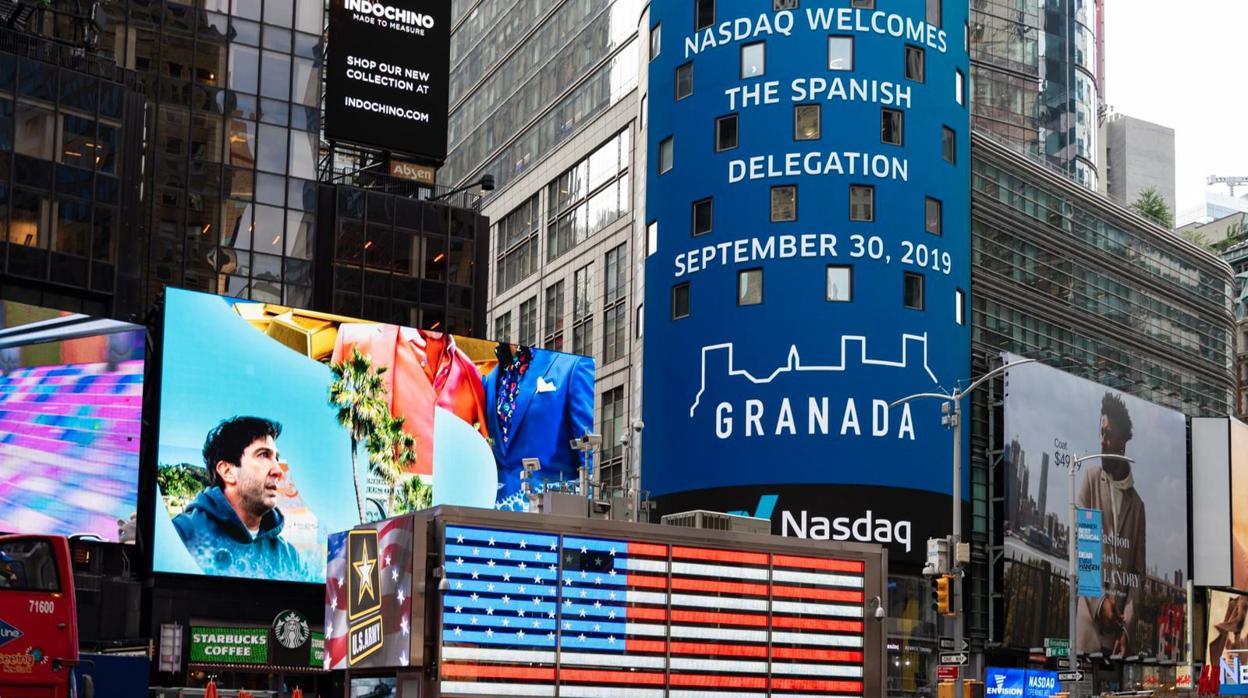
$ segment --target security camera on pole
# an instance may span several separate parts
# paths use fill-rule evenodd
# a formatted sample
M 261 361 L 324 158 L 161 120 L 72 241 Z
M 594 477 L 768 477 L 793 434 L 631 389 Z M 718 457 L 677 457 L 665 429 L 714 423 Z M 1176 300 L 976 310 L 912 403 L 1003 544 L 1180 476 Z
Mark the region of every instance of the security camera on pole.
M 953 635 L 953 652 L 941 654 L 941 662 L 961 667 L 969 661 L 969 654 L 963 650 L 964 636 L 964 617 L 961 609 L 963 565 L 970 561 L 969 544 L 961 542 L 962 513 L 961 478 L 962 413 L 961 400 L 989 380 L 1012 368 L 1037 361 L 1035 359 L 1022 359 L 1001 366 L 981 376 L 964 389 L 956 388 L 950 393 L 917 393 L 892 402 L 889 409 L 919 398 L 932 398 L 942 400 L 942 425 L 951 429 L 953 436 L 952 460 L 953 474 L 952 499 L 952 534 L 944 541 L 933 539 L 928 541 L 928 562 L 923 571 L 923 575 L 935 578 L 938 612 L 951 619 Z M 955 683 L 955 698 L 963 698 L 963 672 L 959 670 Z

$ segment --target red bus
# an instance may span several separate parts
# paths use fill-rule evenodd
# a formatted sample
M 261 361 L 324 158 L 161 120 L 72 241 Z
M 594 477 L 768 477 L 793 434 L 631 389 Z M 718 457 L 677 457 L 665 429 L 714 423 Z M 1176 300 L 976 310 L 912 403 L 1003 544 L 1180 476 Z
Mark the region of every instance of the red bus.
M 79 650 L 72 562 L 68 540 L 57 536 L 13 535 L 0 537 L 0 695 L 4 698 L 79 698 L 76 675 L 79 663 Z M 89 680 L 84 683 L 83 698 L 90 698 L 93 689 Z

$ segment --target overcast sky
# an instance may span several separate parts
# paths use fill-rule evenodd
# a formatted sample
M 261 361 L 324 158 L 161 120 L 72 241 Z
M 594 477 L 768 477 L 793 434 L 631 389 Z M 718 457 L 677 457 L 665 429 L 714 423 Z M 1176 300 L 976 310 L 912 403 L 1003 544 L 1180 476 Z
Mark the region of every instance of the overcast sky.
M 1106 102 L 1118 112 L 1168 126 L 1175 130 L 1177 207 L 1179 211 L 1203 202 L 1207 175 L 1248 175 L 1248 92 L 1241 77 L 1248 58 L 1248 44 L 1243 33 L 1248 24 L 1248 0 L 1189 0 L 1180 4 L 1169 0 L 1106 0 Z M 1248 187 L 1241 187 L 1236 194 L 1248 194 Z M 1219 185 L 1217 191 L 1226 193 L 1226 186 Z

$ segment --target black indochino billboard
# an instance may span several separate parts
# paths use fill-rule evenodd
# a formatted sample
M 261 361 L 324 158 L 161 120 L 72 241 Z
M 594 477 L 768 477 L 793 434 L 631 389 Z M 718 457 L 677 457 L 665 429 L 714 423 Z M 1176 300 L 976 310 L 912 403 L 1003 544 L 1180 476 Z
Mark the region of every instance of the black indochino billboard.
M 440 165 L 445 158 L 447 146 L 447 122 L 449 78 L 450 0 L 330 0 L 325 131 L 330 140 L 356 143 L 417 156 Z

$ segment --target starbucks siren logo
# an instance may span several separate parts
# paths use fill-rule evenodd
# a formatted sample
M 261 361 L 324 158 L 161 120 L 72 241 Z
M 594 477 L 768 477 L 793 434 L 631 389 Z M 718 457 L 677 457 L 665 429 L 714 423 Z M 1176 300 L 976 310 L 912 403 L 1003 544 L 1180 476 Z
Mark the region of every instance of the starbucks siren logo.
M 309 625 L 304 617 L 296 611 L 282 611 L 274 620 L 273 625 L 274 636 L 283 647 L 293 650 L 301 647 L 308 640 L 310 633 Z

